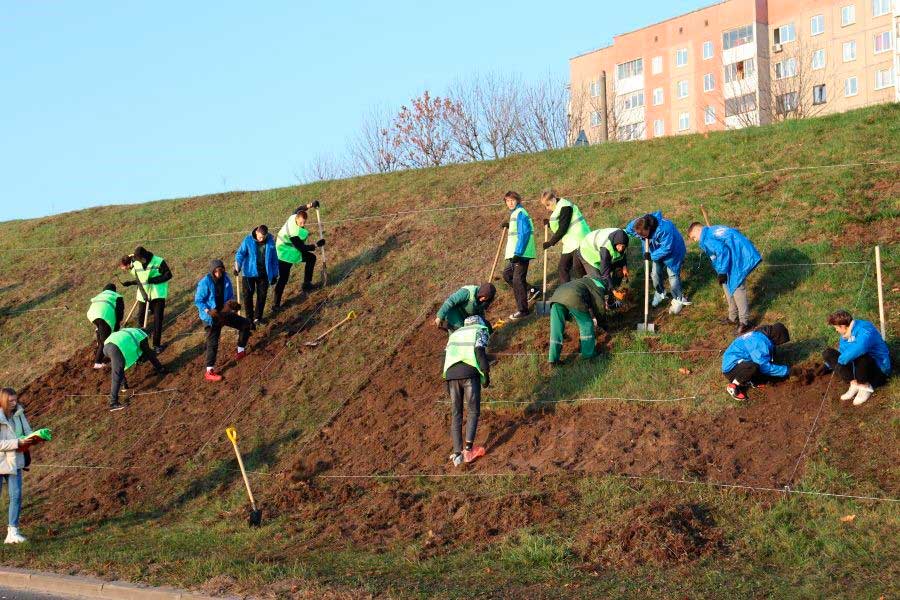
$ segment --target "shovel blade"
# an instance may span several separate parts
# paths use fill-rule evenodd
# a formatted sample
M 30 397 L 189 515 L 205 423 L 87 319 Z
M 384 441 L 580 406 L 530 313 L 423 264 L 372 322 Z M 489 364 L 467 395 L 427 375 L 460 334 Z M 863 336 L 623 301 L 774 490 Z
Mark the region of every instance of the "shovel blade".
M 538 316 L 549 316 L 551 311 L 551 307 L 552 303 L 548 301 L 540 301 L 535 303 L 535 309 Z
M 639 323 L 637 326 L 637 332 L 651 333 L 655 333 L 655 324 L 651 323 L 646 325 L 643 323 Z
M 251 510 L 248 520 L 249 527 L 260 527 L 262 518 L 262 512 L 261 508 L 256 510 Z

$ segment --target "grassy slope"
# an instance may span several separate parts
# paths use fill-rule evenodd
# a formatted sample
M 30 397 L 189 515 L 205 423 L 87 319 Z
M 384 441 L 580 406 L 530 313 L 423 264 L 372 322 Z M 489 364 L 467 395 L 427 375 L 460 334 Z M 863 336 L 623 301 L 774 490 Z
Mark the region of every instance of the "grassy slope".
M 629 485 L 605 478 L 536 486 L 576 487 L 578 498 L 561 522 L 592 516 L 613 524 L 629 507 L 676 493 L 714 506 L 731 548 L 726 559 L 715 557 L 678 569 L 677 576 L 651 567 L 592 576 L 575 569 L 574 534 L 565 527 L 526 529 L 472 557 L 470 548 L 432 559 L 416 559 L 415 548 L 308 550 L 296 561 L 289 536 L 271 539 L 278 525 L 250 534 L 218 515 L 239 505 L 241 496 L 232 476 L 227 474 L 228 494 L 193 500 L 179 514 L 143 515 L 132 511 L 111 522 L 57 525 L 36 552 L 0 553 L 7 560 L 60 568 L 75 564 L 92 571 L 148 580 L 200 584 L 224 569 L 245 583 L 290 578 L 384 590 L 459 593 L 480 589 L 564 581 L 596 591 L 614 590 L 712 593 L 725 587 L 747 595 L 775 589 L 801 596 L 823 591 L 874 594 L 889 588 L 899 557 L 884 541 L 897 537 L 897 508 L 815 499 L 762 499 L 731 493 L 656 484 Z M 550 152 L 501 161 L 253 193 L 237 193 L 127 207 L 99 208 L 46 219 L 0 224 L 0 311 L 68 305 L 72 311 L 0 316 L 0 371 L 4 384 L 20 386 L 90 342 L 90 328 L 81 313 L 86 298 L 108 279 L 115 259 L 135 244 L 111 242 L 246 230 L 261 220 L 277 227 L 300 198 L 322 197 L 330 220 L 426 207 L 489 203 L 511 187 L 532 198 L 540 188 L 552 184 L 565 194 L 631 188 L 643 185 L 792 166 L 899 159 L 900 151 L 899 107 L 885 106 L 838 116 L 747 131 Z M 361 369 L 389 352 L 405 325 L 451 288 L 485 270 L 497 224 L 505 213 L 498 201 L 496 209 L 426 213 L 392 219 L 339 224 L 349 239 L 336 239 L 330 261 L 346 274 L 347 287 L 323 313 L 321 322 L 331 322 L 360 304 L 373 309 L 365 328 L 344 336 L 348 344 L 328 349 L 331 369 L 317 368 L 306 355 L 288 356 L 277 372 L 284 385 L 265 408 L 269 418 L 249 437 L 261 447 L 273 439 L 271 432 L 288 427 L 293 432 L 281 449 L 253 466 L 268 469 L 290 458 L 300 436 L 315 429 L 352 388 Z M 576 198 L 594 227 L 620 223 L 644 211 L 660 208 L 684 230 L 703 202 L 715 221 L 736 225 L 757 241 L 770 263 L 867 259 L 876 239 L 885 244 L 889 318 L 896 325 L 898 206 L 897 167 L 882 166 L 776 174 Z M 594 366 L 575 363 L 553 373 L 536 357 L 504 357 L 495 374 L 496 387 L 486 399 L 551 400 L 590 396 L 646 397 L 650 394 L 633 374 L 653 370 L 658 396 L 698 395 L 691 405 L 700 410 L 725 410 L 714 360 L 692 362 L 670 357 L 619 354 Z M 854 268 L 762 268 L 752 281 L 755 308 L 768 320 L 785 319 L 795 338 L 816 341 L 794 347 L 794 359 L 811 361 L 814 348 L 833 340 L 821 318 L 831 306 L 855 306 L 868 318 L 876 318 L 873 274 Z M 714 348 L 728 341 L 703 325 L 722 309 L 707 262 L 693 250 L 686 264 L 688 289 L 695 303 L 680 320 L 662 316 L 662 343 L 671 348 L 689 348 L 700 338 Z M 172 314 L 189 307 L 192 284 L 211 256 L 230 256 L 241 234 L 184 240 L 155 241 L 145 244 L 167 258 L 176 274 Z M 826 452 L 817 452 L 802 484 L 813 489 L 899 494 L 872 481 L 855 481 L 832 463 Z M 534 322 L 516 330 L 517 348 L 539 352 L 547 325 Z M 82 431 L 72 444 L 75 461 L 94 435 L 74 411 L 58 423 Z M 136 536 L 145 534 L 147 521 L 166 525 L 152 528 L 142 561 L 132 561 Z M 630 320 L 615 335 L 615 348 L 632 351 L 644 347 L 627 333 Z M 501 483 L 468 484 L 473 493 L 501 496 L 509 491 Z M 897 383 L 878 395 L 893 401 L 883 409 L 897 415 Z M 102 247 L 26 252 L 22 247 L 98 245 Z M 248 563 L 244 555 L 265 539 L 267 550 Z M 72 544 L 87 526 L 96 545 Z M 457 566 L 473 560 L 480 575 L 467 577 Z M 849 527 L 836 520 L 845 511 L 862 515 Z M 208 458 L 216 465 L 227 465 L 227 447 Z M 382 300 L 400 280 L 409 291 Z M 198 474 L 171 482 L 170 496 Z M 896 437 L 896 416 L 880 435 Z M 679 365 L 696 371 L 689 380 L 677 375 Z M 219 548 L 224 534 L 234 541 L 227 549 Z M 436 483 L 415 484 L 431 493 Z M 858 434 L 870 434 L 861 420 Z

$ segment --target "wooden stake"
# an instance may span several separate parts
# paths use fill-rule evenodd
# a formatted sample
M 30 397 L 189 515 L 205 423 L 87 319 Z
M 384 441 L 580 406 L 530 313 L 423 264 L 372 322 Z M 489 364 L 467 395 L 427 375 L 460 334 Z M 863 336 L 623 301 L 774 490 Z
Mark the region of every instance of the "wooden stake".
M 882 279 L 881 257 L 880 252 L 880 246 L 876 245 L 875 250 L 876 273 L 878 298 L 879 307 L 880 327 L 882 338 L 886 339 L 886 330 L 884 304 L 883 296 Z

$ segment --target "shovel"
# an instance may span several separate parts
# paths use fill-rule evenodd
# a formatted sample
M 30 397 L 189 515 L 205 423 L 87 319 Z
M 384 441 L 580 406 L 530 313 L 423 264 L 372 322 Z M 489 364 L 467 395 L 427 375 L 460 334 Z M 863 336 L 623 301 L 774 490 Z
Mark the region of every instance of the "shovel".
M 504 241 L 506 238 L 506 230 L 501 228 L 501 234 L 500 239 L 493 263 L 488 280 L 488 282 L 492 282 L 494 280 L 494 276 L 497 265 L 498 264 Z
M 644 322 L 637 324 L 636 331 L 644 333 L 655 333 L 655 324 L 649 322 L 649 306 L 650 272 L 651 264 L 649 260 L 645 260 L 645 287 L 644 310 Z M 649 252 L 649 240 L 645 239 L 644 242 L 644 253 Z
M 242 475 L 251 505 L 251 511 L 248 522 L 251 527 L 259 527 L 261 524 L 262 510 L 257 508 L 254 497 L 252 493 L 240 452 L 237 445 L 237 433 L 235 427 L 228 427 L 225 431 L 228 438 L 232 443 Z
M 546 248 L 543 251 L 543 277 L 542 300 L 536 303 L 535 308 L 538 316 L 548 316 L 550 313 L 551 303 L 547 299 L 547 274 L 548 252 Z M 544 242 L 548 242 L 548 237 L 549 225 L 544 225 Z
M 336 324 L 318 337 L 314 340 L 310 342 L 305 342 L 305 346 L 314 347 L 320 344 L 329 334 L 342 325 L 347 322 L 358 318 L 355 312 L 351 310 L 345 318 Z
M 235 272 L 234 275 L 236 283 L 237 291 L 237 299 L 241 304 L 241 310 L 239 310 L 238 314 L 243 317 L 244 316 L 243 299 L 241 283 L 242 278 L 239 273 Z
M 322 271 L 322 287 L 326 287 L 328 278 L 327 271 L 325 248 L 326 247 L 322 246 L 319 249 L 321 253 Z M 316 206 L 316 213 L 319 235 L 319 239 L 324 239 L 324 233 L 319 208 Z

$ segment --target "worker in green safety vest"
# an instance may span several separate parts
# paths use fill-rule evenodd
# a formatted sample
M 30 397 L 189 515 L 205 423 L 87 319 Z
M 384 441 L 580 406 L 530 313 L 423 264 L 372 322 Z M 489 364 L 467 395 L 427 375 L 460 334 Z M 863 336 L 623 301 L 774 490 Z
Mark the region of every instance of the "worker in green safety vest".
M 450 334 L 445 352 L 443 373 L 451 403 L 451 436 L 453 447 L 450 459 L 454 466 L 472 462 L 485 453 L 485 449 L 474 445 L 480 411 L 481 397 L 481 388 L 490 386 L 490 367 L 486 352 L 490 336 L 488 326 L 480 316 L 471 316 L 465 319 L 463 326 Z M 467 412 L 465 443 L 462 437 L 462 418 L 464 405 Z
M 504 221 L 501 226 L 508 229 L 505 258 L 508 262 L 502 273 L 503 279 L 512 287 L 516 301 L 517 311 L 508 317 L 512 322 L 526 317 L 530 314 L 529 303 L 540 295 L 540 290 L 528 284 L 527 275 L 530 261 L 536 257 L 533 221 L 521 203 L 521 195 L 514 191 L 508 191 L 504 197 L 504 201 L 510 212 L 508 221 Z
M 152 341 L 154 350 L 157 354 L 163 350 L 161 340 L 169 282 L 173 276 L 168 264 L 163 258 L 148 251 L 143 246 L 138 246 L 132 255 L 123 258 L 120 262 L 120 269 L 131 273 L 136 279 L 123 282 L 123 287 L 137 286 L 136 297 L 137 302 L 136 315 L 136 322 L 139 327 L 147 328 L 150 324 L 145 322 L 145 316 L 147 309 L 145 302 L 149 299 L 149 311 L 153 316 Z
M 620 301 L 609 298 L 612 293 L 629 274 L 627 263 L 627 249 L 629 242 L 629 237 L 624 230 L 615 228 L 606 228 L 593 231 L 587 234 L 581 242 L 578 251 L 578 258 L 588 276 L 598 280 L 602 283 L 606 291 L 608 303 L 607 309 L 618 308 Z
M 281 307 L 283 293 L 289 278 L 292 267 L 297 264 L 304 263 L 305 267 L 302 291 L 307 292 L 313 289 L 312 281 L 316 260 L 315 249 L 325 245 L 325 239 L 320 239 L 314 244 L 306 244 L 310 234 L 305 227 L 308 217 L 308 210 L 319 206 L 318 199 L 309 204 L 298 207 L 285 223 L 276 236 L 275 243 L 279 266 L 278 280 L 275 286 L 273 308 L 277 310 Z
M 579 330 L 581 356 L 586 359 L 596 356 L 595 322 L 602 320 L 607 294 L 603 283 L 596 278 L 584 277 L 559 286 L 551 297 L 549 363 L 558 365 L 562 351 L 565 321 L 574 320 Z
M 149 345 L 149 336 L 144 330 L 137 328 L 125 328 L 111 334 L 107 339 L 103 349 L 104 355 L 110 360 L 111 372 L 111 390 L 109 404 L 109 411 L 115 411 L 123 409 L 127 404 L 127 399 L 124 405 L 119 402 L 119 393 L 122 388 L 127 389 L 127 382 L 125 378 L 125 371 L 139 362 L 150 361 L 158 374 L 166 374 L 166 370 L 157 358 L 156 354 Z
M 561 242 L 562 246 L 558 267 L 559 284 L 565 283 L 574 278 L 579 278 L 585 275 L 584 269 L 576 253 L 583 238 L 590 232 L 590 228 L 579 208 L 567 199 L 560 199 L 555 190 L 550 189 L 542 192 L 540 199 L 543 206 L 551 213 L 550 218 L 545 221 L 553 235 L 543 245 L 544 251 Z
M 451 332 L 463 326 L 465 319 L 471 316 L 478 316 L 483 317 L 490 331 L 491 327 L 484 314 L 495 298 L 496 292 L 495 286 L 490 283 L 484 283 L 479 286 L 469 285 L 464 286 L 447 298 L 438 311 L 435 320 L 435 326 L 449 330 Z
M 103 348 L 108 337 L 113 331 L 118 331 L 124 316 L 124 300 L 121 294 L 117 293 L 115 285 L 111 283 L 106 285 L 101 293 L 91 299 L 87 315 L 88 320 L 94 325 L 95 329 L 97 344 L 93 369 L 102 369 L 104 365 L 104 359 Z

